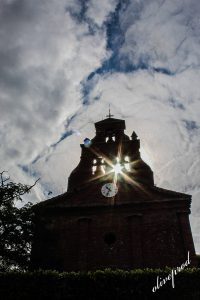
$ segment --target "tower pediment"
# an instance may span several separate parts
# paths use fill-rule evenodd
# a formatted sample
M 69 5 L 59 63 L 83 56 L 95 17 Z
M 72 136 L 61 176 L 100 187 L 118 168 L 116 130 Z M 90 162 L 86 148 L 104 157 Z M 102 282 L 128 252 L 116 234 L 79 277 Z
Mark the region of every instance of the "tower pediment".
M 96 130 L 101 129 L 108 129 L 106 128 L 115 129 L 120 129 L 125 130 L 126 126 L 125 125 L 125 120 L 118 119 L 114 118 L 106 118 L 106 119 L 96 122 L 95 125 Z

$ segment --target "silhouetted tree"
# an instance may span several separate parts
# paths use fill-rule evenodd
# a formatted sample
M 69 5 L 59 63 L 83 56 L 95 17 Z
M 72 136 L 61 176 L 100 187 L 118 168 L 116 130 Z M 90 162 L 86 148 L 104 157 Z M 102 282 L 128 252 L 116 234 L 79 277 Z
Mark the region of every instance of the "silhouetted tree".
M 12 269 L 16 269 L 23 270 L 27 269 L 30 256 L 31 243 L 32 239 L 33 231 L 33 226 L 32 219 L 33 213 L 31 208 L 32 204 L 30 202 L 20 208 L 15 205 L 18 200 L 22 201 L 21 197 L 25 194 L 29 193 L 32 188 L 36 183 L 37 181 L 31 186 L 19 183 L 15 183 L 11 181 L 9 176 L 5 176 L 6 172 L 4 171 L 0 173 L 0 271 L 6 271 Z

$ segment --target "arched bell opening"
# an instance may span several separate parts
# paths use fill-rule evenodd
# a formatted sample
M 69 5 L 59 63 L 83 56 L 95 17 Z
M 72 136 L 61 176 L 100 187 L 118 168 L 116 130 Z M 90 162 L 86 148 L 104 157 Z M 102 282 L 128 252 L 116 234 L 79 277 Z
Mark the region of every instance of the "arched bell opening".
M 129 156 L 125 156 L 124 159 L 124 166 L 126 170 L 126 171 L 130 172 L 131 171 L 130 164 L 130 160 Z

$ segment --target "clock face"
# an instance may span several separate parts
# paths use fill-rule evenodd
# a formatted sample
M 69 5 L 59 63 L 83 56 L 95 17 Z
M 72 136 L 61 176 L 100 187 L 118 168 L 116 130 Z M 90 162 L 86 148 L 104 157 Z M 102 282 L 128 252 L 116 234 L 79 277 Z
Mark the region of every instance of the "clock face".
M 108 197 L 112 197 L 116 195 L 118 191 L 118 189 L 116 185 L 112 183 L 107 183 L 103 185 L 101 189 L 102 194 L 104 195 L 102 196 Z

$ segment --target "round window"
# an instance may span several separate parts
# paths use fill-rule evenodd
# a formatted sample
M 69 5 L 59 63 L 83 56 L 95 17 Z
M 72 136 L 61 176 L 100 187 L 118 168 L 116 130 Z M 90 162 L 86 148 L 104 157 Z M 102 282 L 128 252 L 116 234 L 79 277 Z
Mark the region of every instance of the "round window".
M 110 233 L 106 233 L 104 236 L 104 242 L 108 245 L 110 246 L 111 245 L 115 243 L 116 241 L 116 235 L 112 232 L 108 232 Z

